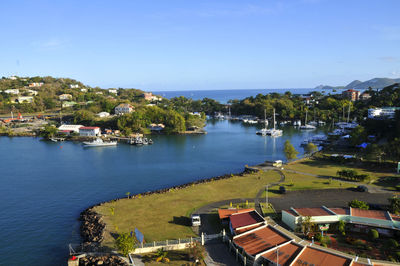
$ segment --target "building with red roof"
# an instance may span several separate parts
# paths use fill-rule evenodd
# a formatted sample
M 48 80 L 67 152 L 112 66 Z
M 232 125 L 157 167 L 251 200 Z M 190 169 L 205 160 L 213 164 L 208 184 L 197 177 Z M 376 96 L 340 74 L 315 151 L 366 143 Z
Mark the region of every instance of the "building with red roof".
M 235 213 L 231 215 L 230 215 L 229 219 L 230 219 L 229 225 L 232 235 L 236 234 L 237 229 L 238 231 L 251 227 L 255 227 L 253 226 L 264 224 L 265 222 L 264 218 L 257 212 L 257 211 L 254 210 L 250 211 L 238 213 Z
M 346 99 L 348 99 L 352 101 L 356 101 L 359 100 L 360 95 L 360 91 L 358 91 L 353 89 L 349 89 L 342 92 L 342 97 Z

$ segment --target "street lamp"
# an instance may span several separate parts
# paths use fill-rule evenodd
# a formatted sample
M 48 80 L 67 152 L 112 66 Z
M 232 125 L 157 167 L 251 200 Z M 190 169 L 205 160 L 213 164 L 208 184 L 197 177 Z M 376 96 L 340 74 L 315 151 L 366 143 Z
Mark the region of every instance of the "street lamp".
M 268 208 L 268 185 L 266 185 L 266 208 Z

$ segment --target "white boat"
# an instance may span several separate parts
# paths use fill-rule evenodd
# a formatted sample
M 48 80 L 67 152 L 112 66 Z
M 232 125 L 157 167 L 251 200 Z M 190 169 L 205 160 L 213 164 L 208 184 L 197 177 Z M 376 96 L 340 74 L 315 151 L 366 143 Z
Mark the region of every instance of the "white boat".
M 301 126 L 301 122 L 302 121 L 298 120 L 293 122 L 293 126 Z
M 117 141 L 104 142 L 101 138 L 98 138 L 90 142 L 83 142 L 83 145 L 86 147 L 93 147 L 110 146 L 115 146 L 117 145 Z
M 271 129 L 267 129 L 265 124 L 265 128 L 258 131 L 255 133 L 257 134 L 265 136 L 270 136 L 277 137 L 282 135 L 283 131 L 275 128 L 275 124 L 276 124 L 275 119 L 275 108 L 274 110 L 273 121 L 273 125 L 274 127 Z M 264 115 L 266 116 L 266 114 Z M 266 121 L 266 117 L 265 118 Z
M 306 110 L 305 124 L 302 126 L 300 126 L 300 129 L 303 130 L 315 130 L 316 128 L 316 127 L 310 124 L 307 124 L 307 116 L 308 110 Z

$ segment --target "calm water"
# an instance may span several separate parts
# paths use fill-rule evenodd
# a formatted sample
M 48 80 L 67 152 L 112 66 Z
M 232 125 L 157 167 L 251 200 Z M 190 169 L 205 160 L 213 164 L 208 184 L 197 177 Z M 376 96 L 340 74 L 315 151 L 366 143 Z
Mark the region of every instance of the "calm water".
M 116 147 L 84 148 L 78 143 L 69 142 L 59 143 L 46 142 L 33 138 L 14 138 L 0 137 L 0 164 L 1 168 L 0 205 L 0 265 L 65 265 L 68 243 L 79 243 L 79 223 L 77 219 L 80 212 L 91 205 L 118 197 L 124 197 L 126 192 L 137 193 L 184 183 L 199 179 L 228 173 L 241 171 L 245 164 L 254 164 L 269 160 L 284 159 L 282 152 L 283 142 L 289 138 L 298 150 L 302 151 L 299 145 L 304 138 L 318 132 L 301 132 L 290 127 L 284 129 L 284 136 L 275 139 L 255 135 L 256 126 L 244 126 L 239 122 L 218 121 L 209 123 L 206 128 L 209 134 L 200 136 L 153 136 L 155 145 L 138 147 L 121 144 Z
M 241 90 L 199 90 L 177 91 L 154 91 L 155 94 L 160 95 L 166 98 L 170 99 L 174 97 L 184 96 L 187 98 L 191 98 L 195 100 L 200 100 L 204 98 L 210 98 L 218 101 L 222 103 L 226 103 L 232 99 L 243 99 L 250 96 L 255 96 L 258 94 L 266 94 L 274 92 L 279 93 L 283 93 L 289 91 L 293 94 L 306 94 L 312 91 L 314 91 L 317 89 L 309 88 L 294 88 L 292 89 L 263 89 Z M 325 93 L 338 93 L 331 90 L 325 91 Z M 318 90 L 321 92 L 323 90 Z

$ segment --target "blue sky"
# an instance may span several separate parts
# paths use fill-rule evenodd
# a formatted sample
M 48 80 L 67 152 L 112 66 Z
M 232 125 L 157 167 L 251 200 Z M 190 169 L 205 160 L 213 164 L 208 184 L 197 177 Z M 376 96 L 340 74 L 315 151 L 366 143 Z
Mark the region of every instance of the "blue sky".
M 376 77 L 400 78 L 400 0 L 369 1 L 365 0 L 257 0 L 203 0 L 83 1 L 38 0 L 34 1 L 9 0 L 1 2 L 0 31 L 0 76 L 18 75 L 22 76 L 49 75 L 57 77 L 71 77 L 91 86 L 110 87 L 131 87 L 149 90 L 255 89 L 266 88 L 308 88 L 321 84 L 344 85 L 355 79 L 365 80 Z

